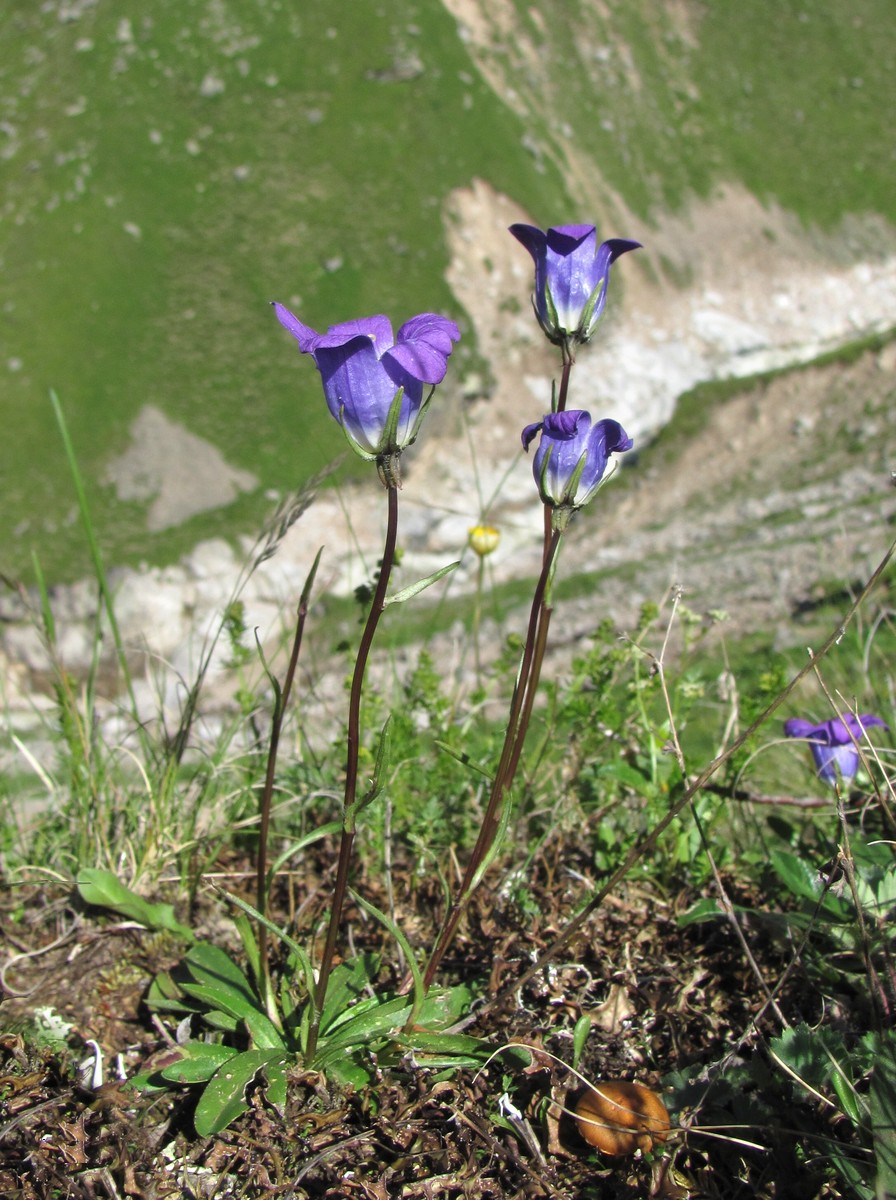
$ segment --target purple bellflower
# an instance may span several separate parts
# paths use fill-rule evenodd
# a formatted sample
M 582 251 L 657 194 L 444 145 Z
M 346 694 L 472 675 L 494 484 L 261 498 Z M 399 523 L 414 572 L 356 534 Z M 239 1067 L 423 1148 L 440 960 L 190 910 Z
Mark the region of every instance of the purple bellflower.
M 522 444 L 526 451 L 537 434 L 541 435 L 533 460 L 533 472 L 542 501 L 554 509 L 554 523 L 556 528 L 565 528 L 572 513 L 589 502 L 602 483 L 611 453 L 629 450 L 634 443 L 619 423 L 608 418 L 592 423 L 589 413 L 579 410 L 568 410 L 563 412 L 547 414 L 541 421 L 528 425 L 522 432 Z
M 389 318 L 379 315 L 334 325 L 321 335 L 305 325 L 284 306 L 274 302 L 276 316 L 285 329 L 296 338 L 301 352 L 311 354 L 321 375 L 326 400 L 332 416 L 340 424 L 353 450 L 368 461 L 376 461 L 386 483 L 383 468 L 395 470 L 401 450 L 414 442 L 433 393 L 432 388 L 443 380 L 452 348 L 461 335 L 454 321 L 429 312 L 412 318 L 401 327 L 395 339 Z M 424 397 L 424 384 L 431 388 Z
M 535 264 L 534 308 L 543 331 L 552 343 L 566 347 L 587 342 L 592 335 L 605 305 L 611 264 L 625 252 L 641 247 L 639 242 L 625 239 L 611 239 L 598 246 L 596 228 L 591 225 L 570 225 L 550 228 L 546 231 L 524 224 L 513 224 L 509 230 L 531 254 Z
M 876 725 L 888 731 L 886 723 L 878 717 L 870 714 L 856 715 L 850 712 L 838 717 L 813 725 L 810 721 L 800 718 L 791 718 L 784 722 L 784 736 L 804 739 L 809 741 L 818 776 L 831 787 L 837 783 L 838 774 L 845 781 L 851 780 L 858 770 L 860 758 L 855 742 L 860 742 L 866 729 Z

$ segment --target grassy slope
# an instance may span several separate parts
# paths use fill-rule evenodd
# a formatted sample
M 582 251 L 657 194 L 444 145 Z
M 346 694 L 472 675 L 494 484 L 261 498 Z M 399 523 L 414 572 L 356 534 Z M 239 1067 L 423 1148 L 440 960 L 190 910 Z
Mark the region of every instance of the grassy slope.
M 537 47 L 546 86 L 530 99 L 529 129 L 479 79 L 451 18 L 435 0 L 261 3 L 246 0 L 168 0 L 133 18 L 131 39 L 112 5 L 68 6 L 78 19 L 62 21 L 56 8 L 17 1 L 0 13 L 0 81 L 8 152 L 0 233 L 3 355 L 2 397 L 7 435 L 0 443 L 6 510 L 0 567 L 18 573 L 35 547 L 51 577 L 84 570 L 79 540 L 65 529 L 73 505 L 46 394 L 54 386 L 64 402 L 108 556 L 114 561 L 174 555 L 198 538 L 258 519 L 262 492 L 150 540 L 142 531 L 143 506 L 118 504 L 101 481 L 105 463 L 126 445 L 128 425 L 148 402 L 219 445 L 230 461 L 253 470 L 267 487 L 291 488 L 341 447 L 323 407 L 310 363 L 301 362 L 265 308 L 272 296 L 292 303 L 315 325 L 383 310 L 399 320 L 426 307 L 451 311 L 440 208 L 447 192 L 479 175 L 515 197 L 547 224 L 569 216 L 563 178 L 525 149 L 526 134 L 560 148 L 570 131 L 629 205 L 644 214 L 734 177 L 762 196 L 776 196 L 807 220 L 830 225 L 851 210 L 892 212 L 888 128 L 896 39 L 886 0 L 862 0 L 848 9 L 833 0 L 811 7 L 774 0 L 694 8 L 689 41 L 655 2 L 612 0 L 601 19 L 584 5 L 571 21 L 567 0 L 543 0 L 538 24 L 520 1 L 519 28 Z M 525 94 L 527 78 L 509 50 L 507 68 Z M 202 96 L 202 80 L 219 80 L 224 90 Z

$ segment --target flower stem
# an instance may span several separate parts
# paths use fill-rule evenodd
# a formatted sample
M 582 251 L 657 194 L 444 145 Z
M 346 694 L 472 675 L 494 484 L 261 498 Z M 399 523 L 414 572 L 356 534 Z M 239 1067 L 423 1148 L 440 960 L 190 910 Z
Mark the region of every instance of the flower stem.
M 306 1051 L 307 1062 L 313 1060 L 319 1034 L 320 1019 L 334 958 L 337 937 L 348 884 L 348 878 L 356 824 L 358 763 L 359 759 L 361 704 L 367 663 L 379 620 L 385 608 L 386 594 L 395 556 L 398 522 L 398 486 L 394 484 L 387 484 L 388 507 L 386 537 L 379 575 L 370 609 L 359 646 L 351 684 L 347 730 L 347 751 L 342 832 L 328 927 L 314 998 L 314 1009 Z
M 456 898 L 448 913 L 429 961 L 423 981 L 424 991 L 429 989 L 479 877 L 483 864 L 492 848 L 499 830 L 506 797 L 511 787 L 525 738 L 546 643 L 549 618 L 545 619 L 544 599 L 547 593 L 562 534 L 553 530 L 545 554 L 542 570 L 533 596 L 526 641 L 514 690 L 501 755 L 494 778 L 489 800 L 480 829 Z
M 485 862 L 499 832 L 506 796 L 513 784 L 530 722 L 546 649 L 552 610 L 550 599 L 551 585 L 562 533 L 552 524 L 553 508 L 546 503 L 544 511 L 544 544 L 542 570 L 533 596 L 526 641 L 512 699 L 502 752 L 493 782 L 488 805 L 456 899 L 449 910 L 426 970 L 423 986 L 425 992 L 432 985 L 436 972 L 455 933 L 462 913 L 477 883 Z M 563 347 L 560 383 L 555 402 L 555 411 L 563 412 L 566 407 L 571 373 L 575 360 L 571 348 Z
M 556 402 L 556 412 L 565 412 L 569 385 L 571 371 L 575 361 L 570 352 L 566 351 L 563 354 L 561 380 Z
M 268 894 L 267 869 L 267 851 L 269 836 L 271 807 L 279 743 L 284 716 L 292 688 L 300 652 L 313 582 L 322 553 L 322 547 L 318 552 L 302 590 L 297 608 L 297 622 L 291 653 L 283 686 L 276 690 L 264 785 L 259 803 L 259 838 L 257 854 L 256 907 L 262 915 L 266 914 Z M 271 998 L 267 928 L 259 921 L 257 931 L 260 976 L 259 985 L 269 1015 L 275 1024 L 279 1024 L 277 1009 Z

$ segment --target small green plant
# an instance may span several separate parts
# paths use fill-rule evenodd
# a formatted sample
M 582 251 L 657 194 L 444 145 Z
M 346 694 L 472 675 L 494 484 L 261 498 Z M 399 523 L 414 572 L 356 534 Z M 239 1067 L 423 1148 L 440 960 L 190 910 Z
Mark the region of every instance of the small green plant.
M 371 953 L 333 968 L 322 1010 L 316 1014 L 314 977 L 305 951 L 280 931 L 289 949 L 273 1005 L 260 965 L 258 949 L 248 921 L 239 921 L 244 950 L 253 968 L 252 980 L 222 949 L 205 942 L 193 947 L 174 971 L 156 977 L 146 1000 L 151 1007 L 200 1028 L 176 1047 L 176 1060 L 133 1079 L 134 1085 L 148 1089 L 165 1088 L 173 1084 L 202 1086 L 194 1117 L 198 1134 L 208 1136 L 221 1130 L 247 1109 L 247 1088 L 259 1075 L 264 1077 L 267 1102 L 283 1110 L 289 1073 L 300 1067 L 321 1072 L 336 1085 L 363 1087 L 384 1067 L 398 1068 L 404 1058 L 435 1070 L 479 1065 L 482 1045 L 476 1038 L 444 1032 L 469 1007 L 470 991 L 462 986 L 432 993 L 420 1000 L 378 989 L 381 962 Z M 318 1031 L 313 1054 L 308 1047 L 312 1026 Z M 413 1016 L 415 1031 L 404 1031 Z
M 175 919 L 171 905 L 148 903 L 107 871 L 84 870 L 79 877 L 78 890 L 84 902 L 116 912 L 154 930 L 164 930 L 193 945 L 174 968 L 156 975 L 145 998 L 150 1009 L 177 1018 L 179 1038 L 164 1063 L 140 1072 L 130 1082 L 148 1092 L 182 1084 L 202 1087 L 195 1113 L 196 1131 L 203 1137 L 220 1131 L 246 1110 L 248 1086 L 263 1076 L 267 1101 L 276 1108 L 284 1107 L 288 1075 L 299 1067 L 321 1072 L 338 1085 L 362 1087 L 384 1066 L 398 1067 L 407 1055 L 415 1064 L 437 1070 L 479 1065 L 483 1055 L 478 1039 L 446 1031 L 470 1005 L 471 993 L 464 985 L 423 995 L 419 969 L 413 966 L 414 988 L 412 995 L 382 989 L 380 956 L 368 953 L 334 968 L 321 1012 L 316 1012 L 316 990 L 312 963 L 303 947 L 245 901 L 228 897 L 238 911 L 233 919 L 249 969 L 248 975 L 230 953 L 207 941 L 197 941 L 191 931 Z M 261 926 L 284 948 L 284 957 L 273 984 L 256 931 Z M 358 903 L 390 929 L 413 965 L 409 944 L 385 916 L 358 897 Z M 308 1048 L 311 1027 L 319 1031 L 313 1054 Z

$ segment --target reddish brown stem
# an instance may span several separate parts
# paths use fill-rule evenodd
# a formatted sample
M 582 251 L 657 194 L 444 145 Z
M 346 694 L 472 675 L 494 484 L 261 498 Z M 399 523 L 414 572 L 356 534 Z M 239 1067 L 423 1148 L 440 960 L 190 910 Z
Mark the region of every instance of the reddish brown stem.
M 514 691 L 501 755 L 493 782 L 489 800 L 480 829 L 456 898 L 448 913 L 424 975 L 424 991 L 430 987 L 443 957 L 456 931 L 460 918 L 472 892 L 474 882 L 499 830 L 505 796 L 512 786 L 515 769 L 526 733 L 526 723 L 531 712 L 530 687 L 534 671 L 536 686 L 544 651 L 544 642 L 539 637 L 539 628 L 542 623 L 543 604 L 562 535 L 559 531 L 552 531 L 541 573 L 533 598 L 525 646 Z M 544 640 L 548 632 L 544 624 Z M 541 641 L 541 652 L 538 658 L 538 648 Z
M 388 507 L 386 538 L 376 587 L 359 647 L 352 678 L 347 729 L 347 752 L 343 815 L 343 827 L 326 939 L 320 965 L 314 1001 L 314 1014 L 309 1033 L 306 1056 L 310 1062 L 315 1052 L 320 1028 L 320 1017 L 332 968 L 341 917 L 348 885 L 349 870 L 355 832 L 355 813 L 360 742 L 360 721 L 363 686 L 368 659 L 380 617 L 385 608 L 386 594 L 395 556 L 398 522 L 398 484 L 387 485 Z

